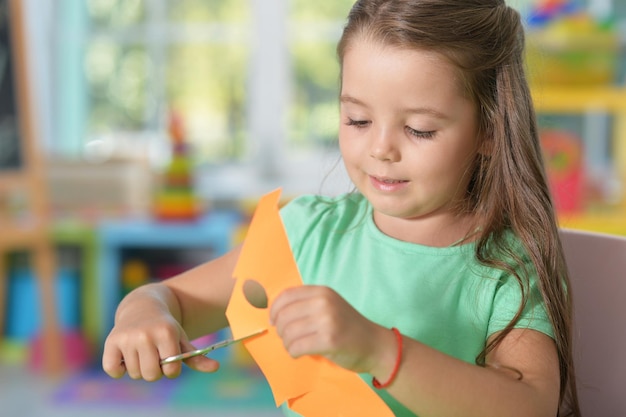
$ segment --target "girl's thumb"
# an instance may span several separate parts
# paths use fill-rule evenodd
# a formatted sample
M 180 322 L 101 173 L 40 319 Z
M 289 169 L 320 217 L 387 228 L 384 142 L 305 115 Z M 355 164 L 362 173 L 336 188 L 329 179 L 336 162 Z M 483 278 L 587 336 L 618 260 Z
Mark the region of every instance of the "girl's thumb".
M 216 360 L 200 355 L 184 360 L 185 364 L 189 367 L 197 371 L 204 372 L 214 372 L 218 370 L 220 365 Z M 197 349 L 189 341 L 185 340 L 181 340 L 180 344 L 182 352 L 185 352 Z

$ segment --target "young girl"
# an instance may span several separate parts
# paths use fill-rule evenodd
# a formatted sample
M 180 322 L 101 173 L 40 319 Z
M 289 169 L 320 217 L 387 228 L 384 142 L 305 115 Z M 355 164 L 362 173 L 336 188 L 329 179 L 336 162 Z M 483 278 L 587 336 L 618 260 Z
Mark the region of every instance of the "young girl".
M 341 69 L 339 144 L 346 169 L 358 191 L 339 197 L 300 196 L 280 212 L 305 285 L 286 290 L 270 304 L 270 319 L 291 356 L 321 355 L 343 367 L 366 375 L 397 416 L 524 416 L 578 415 L 571 347 L 571 310 L 566 269 L 542 162 L 534 113 L 523 65 L 523 32 L 519 14 L 500 0 L 360 0 L 354 5 L 338 47 Z M 162 376 L 176 377 L 182 369 L 178 362 L 159 366 L 159 359 L 193 349 L 188 340 L 227 326 L 225 311 L 234 283 L 231 275 L 239 253 L 238 247 L 228 254 L 160 284 L 146 285 L 129 294 L 118 307 L 113 328 L 104 346 L 103 367 L 109 375 L 155 380 Z M 212 373 L 219 363 L 203 356 L 185 361 L 193 369 Z

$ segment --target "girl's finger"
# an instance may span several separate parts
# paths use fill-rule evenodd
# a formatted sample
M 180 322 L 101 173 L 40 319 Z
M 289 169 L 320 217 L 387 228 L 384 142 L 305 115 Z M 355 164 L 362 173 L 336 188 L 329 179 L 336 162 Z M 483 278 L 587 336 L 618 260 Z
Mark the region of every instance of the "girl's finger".
M 315 286 L 300 286 L 285 289 L 278 295 L 272 304 L 270 310 L 270 322 L 273 326 L 279 312 L 280 312 L 287 306 L 310 298 L 315 291 Z
M 139 360 L 139 366 L 142 379 L 149 381 L 155 381 L 159 379 L 163 376 L 163 371 L 160 364 L 160 354 L 156 347 L 151 345 L 138 352 Z
M 142 375 L 141 374 L 139 355 L 136 351 L 129 353 L 124 355 L 124 365 L 128 374 L 130 378 L 136 380 L 141 379 Z
M 205 356 L 197 356 L 185 360 L 185 364 L 191 368 L 197 371 L 210 373 L 214 372 L 218 370 L 220 366 L 219 362 L 215 360 Z
M 292 357 L 296 358 L 306 354 L 318 354 L 320 350 L 318 345 L 319 341 L 316 324 L 307 319 L 289 323 L 283 331 L 281 337 L 285 348 Z
M 103 356 L 102 363 L 102 367 L 105 372 L 106 373 L 113 378 L 119 379 L 119 378 L 123 377 L 126 372 L 126 367 L 121 353 L 118 349 L 115 353 L 110 353 L 108 350 Z
M 279 311 L 283 309 L 285 305 L 291 302 L 291 296 L 288 294 L 290 289 L 286 289 L 278 295 L 270 306 L 270 317 L 269 317 L 271 325 L 275 325 L 276 317 Z
M 185 360 L 185 364 L 191 368 L 197 371 L 204 372 L 216 372 L 219 368 L 219 362 L 205 356 L 200 355 L 200 356 L 193 357 Z M 180 344 L 183 352 L 194 350 L 197 348 L 190 343 L 190 342 L 186 340 L 182 340 Z
M 162 347 L 158 347 L 159 356 L 158 360 L 159 365 L 162 359 L 179 354 L 190 349 L 185 347 L 182 342 L 178 346 L 174 343 L 169 343 Z M 181 374 L 182 368 L 182 361 L 176 361 L 160 365 L 161 371 L 167 378 L 175 378 Z M 187 342 L 187 344 L 193 349 L 193 346 Z

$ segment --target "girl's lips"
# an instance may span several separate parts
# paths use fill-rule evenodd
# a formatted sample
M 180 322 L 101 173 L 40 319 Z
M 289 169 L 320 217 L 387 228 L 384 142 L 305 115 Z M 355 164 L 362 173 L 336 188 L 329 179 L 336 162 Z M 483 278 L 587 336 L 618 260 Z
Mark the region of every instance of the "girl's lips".
M 408 181 L 404 180 L 399 180 L 380 177 L 370 176 L 370 179 L 373 186 L 378 190 L 386 192 L 391 192 L 396 191 L 405 187 Z

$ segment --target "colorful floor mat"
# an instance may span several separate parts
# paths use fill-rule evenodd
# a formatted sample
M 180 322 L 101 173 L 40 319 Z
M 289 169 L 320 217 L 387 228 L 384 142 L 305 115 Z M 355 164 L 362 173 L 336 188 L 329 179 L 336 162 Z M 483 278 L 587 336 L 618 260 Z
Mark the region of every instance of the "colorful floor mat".
M 170 407 L 180 409 L 188 409 L 269 410 L 276 410 L 268 384 L 258 370 L 233 369 L 225 367 L 216 373 L 210 374 L 200 373 L 184 367 L 181 375 L 175 379 L 162 379 L 154 382 L 138 381 L 126 377 L 117 380 L 109 377 L 102 371 L 97 369 L 86 371 L 71 377 L 54 392 L 52 401 L 56 403 L 98 407 L 100 409 L 108 407 L 113 408 L 120 407 L 157 408 Z

